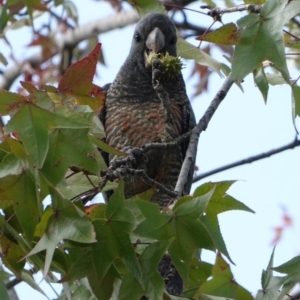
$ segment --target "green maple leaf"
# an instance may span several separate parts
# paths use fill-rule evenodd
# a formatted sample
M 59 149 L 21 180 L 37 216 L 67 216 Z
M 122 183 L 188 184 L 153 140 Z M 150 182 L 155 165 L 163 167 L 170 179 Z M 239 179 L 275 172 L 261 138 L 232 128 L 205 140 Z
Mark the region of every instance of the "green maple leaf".
M 172 210 L 160 212 L 158 206 L 154 204 L 140 200 L 135 201 L 145 219 L 137 227 L 134 232 L 136 235 L 160 241 L 173 240 L 168 250 L 173 262 L 186 282 L 188 279 L 188 267 L 195 249 L 204 248 L 210 250 L 218 249 L 230 259 L 220 231 L 216 214 L 204 213 L 214 193 L 216 187 L 212 186 L 206 194 L 194 197 L 186 196 L 178 200 Z
M 14 274 L 18 274 L 18 276 L 20 276 L 24 267 L 25 263 L 25 261 L 21 259 L 24 257 L 24 253 L 19 245 L 15 243 L 2 234 L 0 237 L 0 243 L 2 251 L 2 258 L 4 265 L 14 272 Z
M 141 270 L 133 247 L 130 238 L 130 234 L 136 226 L 137 221 L 131 211 L 126 207 L 125 202 L 124 191 L 123 193 L 124 184 L 121 179 L 118 187 L 115 192 L 111 197 L 108 204 L 104 216 L 106 218 L 101 217 L 102 213 L 99 218 L 94 220 L 93 222 L 96 232 L 97 243 L 92 246 L 92 261 L 97 274 L 97 280 L 98 284 L 102 285 L 102 281 L 116 260 L 120 259 L 128 269 L 139 282 L 142 282 Z
M 240 42 L 237 44 L 232 63 L 232 80 L 242 80 L 246 75 L 254 70 L 259 64 L 265 60 L 269 60 L 273 62 L 275 66 L 281 73 L 287 82 L 289 82 L 289 73 L 287 68 L 284 50 L 284 42 L 282 28 L 285 23 L 291 18 L 300 12 L 300 1 L 274 0 L 269 0 L 263 7 L 259 15 L 252 13 L 240 19 L 237 23 L 240 29 L 239 34 L 241 38 Z
M 70 263 L 68 264 L 67 271 L 65 275 L 59 282 L 73 282 L 80 279 L 88 276 L 93 268 L 92 258 L 91 251 L 91 247 L 70 247 L 68 250 L 68 260 Z
M 142 295 L 147 296 L 149 300 L 161 299 L 164 291 L 164 282 L 158 271 L 158 265 L 166 251 L 171 241 L 167 240 L 168 241 L 161 241 L 150 244 L 142 253 L 139 258 L 140 263 L 144 281 L 144 287 L 133 277 L 131 273 L 127 273 L 124 278 L 120 288 L 120 300 L 133 299 L 139 300 Z
M 37 225 L 40 213 L 39 204 L 37 200 L 37 189 L 33 177 L 29 172 L 25 171 L 20 174 L 8 176 L 0 179 L 0 206 L 2 209 L 7 207 L 8 205 L 12 203 L 14 208 L 15 213 L 28 241 L 32 239 L 35 230 L 35 226 Z
M 229 255 L 224 244 L 221 233 L 218 227 L 217 218 L 215 215 L 206 214 L 205 211 L 210 200 L 214 192 L 214 187 L 212 189 L 202 196 L 197 196 L 191 199 L 185 198 L 180 199 L 173 208 L 174 214 L 173 222 L 172 223 L 176 237 L 170 246 L 169 253 L 175 266 L 185 281 L 187 281 L 189 272 L 188 267 L 190 263 L 193 253 L 196 249 L 203 248 L 210 250 L 218 249 L 228 257 Z
M 192 257 L 196 249 L 218 250 L 222 253 L 232 262 L 228 252 L 221 233 L 217 216 L 220 213 L 232 210 L 242 210 L 252 212 L 252 210 L 226 193 L 234 181 L 226 181 L 214 183 L 210 182 L 198 187 L 195 191 L 193 196 L 185 196 L 178 200 L 172 210 L 160 211 L 158 206 L 152 203 L 146 202 L 139 199 L 134 200 L 144 218 L 140 218 L 140 222 L 134 233 L 139 236 L 160 241 L 173 240 L 168 249 L 172 260 L 186 283 L 189 279 L 189 266 L 192 262 Z
M 200 255 L 199 251 L 195 251 L 190 264 L 189 267 L 189 280 L 185 283 L 185 287 L 184 296 L 187 297 L 192 298 L 196 298 L 200 294 L 199 290 L 202 284 L 206 282 L 208 278 L 212 276 L 212 269 L 213 265 L 209 263 L 199 260 Z
M 8 291 L 3 281 L 0 281 L 0 296 L 2 300 L 10 300 L 10 295 L 9 297 Z
M 24 148 L 22 144 L 18 141 L 8 136 L 5 136 L 0 146 L 0 179 L 8 175 L 18 175 L 24 169 L 28 168 L 28 157 Z
M 226 45 L 233 45 L 237 43 L 239 39 L 239 35 L 235 33 L 237 32 L 237 30 L 236 25 L 233 23 L 228 23 L 217 29 L 211 32 L 209 32 L 198 37 L 195 39 L 198 40 L 212 42 L 217 44 Z
M 26 103 L 15 115 L 10 121 L 5 128 L 6 133 L 16 132 L 20 135 L 26 149 L 35 166 L 39 168 L 42 166 L 48 150 L 48 124 L 52 122 L 53 118 L 52 113 L 41 109 L 31 103 Z
M 92 269 L 91 267 L 88 277 L 88 280 L 91 288 L 93 292 L 96 297 L 96 299 L 107 300 L 108 300 L 112 299 L 112 295 L 114 288 L 114 284 L 116 280 L 116 278 L 120 278 L 120 275 L 113 264 L 108 268 L 108 269 L 105 274 L 101 279 L 97 276 L 99 275 L 98 270 L 94 264 Z
M 134 5 L 138 12 L 140 16 L 144 16 L 149 13 L 154 12 L 158 12 L 166 14 L 166 10 L 162 3 L 159 2 L 154 0 L 129 0 L 130 3 Z
M 14 93 L 9 92 L 4 90 L 3 90 L 1 91 L 0 92 L 0 115 L 9 115 L 16 111 L 18 109 L 23 106 L 26 101 L 26 99 L 24 96 Z
M 99 152 L 95 146 L 93 146 L 88 137 L 88 129 L 57 129 L 48 134 L 49 144 L 49 150 L 45 159 L 45 161 L 41 171 L 50 182 L 55 185 L 59 183 L 64 177 L 69 166 L 76 166 L 80 169 L 83 169 L 94 174 L 99 174 L 101 169 L 105 169 L 106 166 Z
M 263 270 L 261 280 L 262 286 L 262 290 L 258 290 L 255 300 L 277 300 L 281 299 L 279 290 L 282 286 L 284 284 L 285 278 L 283 277 L 274 276 L 273 273 L 273 268 L 274 252 L 275 248 L 274 248 L 271 256 L 266 270 Z
M 280 279 L 283 280 L 283 285 L 279 296 L 278 299 L 282 299 L 290 290 L 294 288 L 296 284 L 300 281 L 300 256 L 298 256 L 293 258 L 287 262 L 277 267 L 271 269 L 278 272 L 288 274 L 284 277 Z
M 227 194 L 228 189 L 236 182 L 234 181 L 224 181 L 220 182 L 209 182 L 202 185 L 198 187 L 195 191 L 193 195 L 196 196 L 200 196 L 205 194 L 214 189 L 213 193 L 206 209 L 206 212 L 210 214 L 217 214 L 228 211 L 233 210 L 241 210 L 254 213 L 254 211 L 249 208 L 244 204 Z
M 219 74 L 221 74 L 220 70 L 224 68 L 224 64 L 222 64 L 197 47 L 196 47 L 182 38 L 178 38 L 177 45 L 178 54 L 184 58 L 187 59 L 196 61 L 198 64 L 210 67 L 211 68 Z
M 218 253 L 215 264 L 212 270 L 212 279 L 203 283 L 200 289 L 202 293 L 215 296 L 222 296 L 227 298 L 249 300 L 253 300 L 253 297 L 250 292 L 249 292 L 237 283 L 234 279 L 234 277 L 227 262 L 222 258 L 221 254 Z
M 254 70 L 253 73 L 255 83 L 259 89 L 263 97 L 265 102 L 267 101 L 268 92 L 269 88 L 268 80 L 263 67 L 260 63 Z
M 92 243 L 96 242 L 94 228 L 84 213 L 77 208 L 73 203 L 63 197 L 54 189 L 49 184 L 49 189 L 52 201 L 53 214 L 49 218 L 47 227 L 45 233 L 36 245 L 27 255 L 28 256 L 35 254 L 46 249 L 46 257 L 44 271 L 44 275 L 45 277 L 49 269 L 56 246 L 64 239 L 74 241 L 81 243 Z
M 23 106 L 16 113 L 9 122 L 5 128 L 5 133 L 15 133 L 19 134 L 26 150 L 34 166 L 40 169 L 43 165 L 49 148 L 49 131 L 55 128 L 74 129 L 74 130 L 93 127 L 93 123 L 88 119 L 77 113 L 65 109 L 61 109 L 53 113 L 37 106 L 31 102 L 24 102 Z
M 138 199 L 134 201 L 140 210 L 143 216 L 143 220 L 138 226 L 135 230 L 134 233 L 140 236 L 149 238 L 157 240 L 168 240 L 174 236 L 174 231 L 172 227 L 172 215 L 164 211 L 160 212 L 159 208 L 156 204 L 148 202 Z
M 294 109 L 294 117 L 293 115 L 294 119 L 296 116 L 300 116 L 300 87 L 296 85 L 293 85 L 292 88 L 293 103 L 295 108 Z

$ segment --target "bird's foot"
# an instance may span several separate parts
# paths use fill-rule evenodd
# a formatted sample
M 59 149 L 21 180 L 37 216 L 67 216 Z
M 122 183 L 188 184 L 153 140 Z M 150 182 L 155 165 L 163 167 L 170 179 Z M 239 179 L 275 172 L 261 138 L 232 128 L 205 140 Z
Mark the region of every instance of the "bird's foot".
M 118 159 L 116 158 L 111 161 L 107 170 L 102 173 L 103 177 L 105 181 L 110 180 L 108 181 L 113 181 L 117 179 L 121 176 L 125 176 L 128 172 L 131 175 L 128 171 L 129 170 L 137 170 L 139 166 L 143 165 L 144 167 L 148 161 L 148 157 L 144 154 L 142 149 L 140 148 L 135 148 L 129 147 L 125 149 L 122 149 L 123 152 L 127 152 L 128 154 L 126 157 Z M 101 185 L 103 188 L 104 186 Z
M 158 85 L 161 79 L 163 71 L 164 71 L 164 65 L 161 61 L 156 59 L 157 60 L 153 60 L 152 65 L 152 83 L 154 88 Z
M 99 185 L 99 189 L 102 190 L 108 180 L 113 181 L 117 179 L 121 176 L 132 177 L 139 177 L 146 183 L 150 186 L 155 187 L 162 192 L 167 195 L 172 196 L 170 197 L 175 198 L 179 195 L 177 193 L 167 188 L 162 184 L 149 177 L 147 173 L 146 166 L 147 161 L 148 163 L 148 157 L 144 154 L 150 149 L 146 149 L 142 148 L 131 148 L 125 149 L 129 156 L 119 159 L 115 159 L 111 161 L 109 166 L 107 170 L 102 172 L 102 179 Z

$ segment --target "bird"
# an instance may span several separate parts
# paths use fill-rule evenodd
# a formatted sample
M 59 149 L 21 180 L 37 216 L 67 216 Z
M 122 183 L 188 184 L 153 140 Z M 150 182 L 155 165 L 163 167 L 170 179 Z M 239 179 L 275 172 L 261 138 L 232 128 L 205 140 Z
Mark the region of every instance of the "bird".
M 175 25 L 167 15 L 160 13 L 150 13 L 140 20 L 135 28 L 129 53 L 124 63 L 117 74 L 115 79 L 111 84 L 107 85 L 105 90 L 106 96 L 105 104 L 100 114 L 100 119 L 104 125 L 106 136 L 106 143 L 115 148 L 122 151 L 129 151 L 134 148 L 139 148 L 146 144 L 153 143 L 169 143 L 195 127 L 196 123 L 194 113 L 187 95 L 185 85 L 181 71 L 168 76 L 163 76 L 163 67 L 157 59 L 154 63 L 149 62 L 149 57 L 154 54 L 161 58 L 167 54 L 177 58 L 177 35 Z M 135 162 L 135 169 L 144 169 L 149 177 L 170 190 L 174 190 L 188 146 L 188 141 L 175 146 L 149 150 L 145 156 Z M 157 268 L 164 279 L 167 291 L 171 294 L 180 295 L 183 289 L 183 282 L 169 257 L 165 255 Z M 125 175 L 124 182 L 124 191 L 126 200 L 147 190 L 151 187 L 138 176 Z M 171 196 L 160 190 L 156 190 L 150 200 L 162 209 L 172 201 Z M 194 169 L 194 163 L 190 170 L 188 179 L 184 187 L 183 194 L 189 194 L 191 186 Z M 106 160 L 110 163 L 118 158 L 113 154 Z

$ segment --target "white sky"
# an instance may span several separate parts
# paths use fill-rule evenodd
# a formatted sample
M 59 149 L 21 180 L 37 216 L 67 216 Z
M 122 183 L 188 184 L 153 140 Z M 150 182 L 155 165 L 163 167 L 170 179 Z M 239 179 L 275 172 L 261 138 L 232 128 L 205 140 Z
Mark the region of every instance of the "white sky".
M 275 266 L 280 264 L 299 254 L 300 246 L 298 242 L 300 225 L 296 215 L 300 210 L 300 193 L 299 188 L 300 162 L 300 148 L 296 148 L 258 162 L 229 170 L 204 179 L 194 187 L 208 181 L 239 180 L 230 190 L 230 194 L 253 209 L 257 214 L 241 212 L 229 212 L 222 214 L 219 218 L 223 235 L 228 251 L 236 265 L 231 267 L 237 281 L 254 294 L 260 287 L 260 281 L 262 269 L 266 268 L 272 249 L 270 243 L 274 236 L 272 228 L 281 224 L 282 207 L 286 208 L 294 222 L 293 228 L 285 233 L 283 238 L 277 246 L 275 254 Z M 272 149 L 290 142 L 295 136 L 291 118 L 291 93 L 288 86 L 282 86 L 270 87 L 267 106 L 253 82 L 252 76 L 248 76 L 243 84 L 244 94 L 235 85 L 218 109 L 206 131 L 201 135 L 197 163 L 201 173 L 232 162 Z M 134 26 L 130 26 L 100 36 L 106 63 L 106 67 L 98 67 L 99 77 L 95 79 L 95 83 L 102 85 L 112 81 L 128 53 Z M 79 13 L 79 23 L 83 24 L 106 15 L 111 15 L 113 11 L 108 3 L 104 2 L 75 0 Z M 210 81 L 209 92 L 191 100 L 198 121 L 220 87 L 223 81 L 218 75 L 214 74 Z M 29 29 L 8 32 L 7 36 L 19 58 L 28 55 L 28 49 L 23 46 L 30 42 Z M 40 300 L 47 299 L 22 282 L 16 288 L 21 300 L 33 299 Z M 188 94 L 193 95 L 193 86 L 198 83 L 194 78 L 190 79 L 191 65 L 186 61 L 187 67 L 184 72 Z M 188 13 L 189 19 L 202 25 L 210 26 L 211 21 L 208 17 L 194 13 Z M 213 263 L 215 254 L 207 251 L 202 257 Z M 44 282 L 41 286 L 51 298 L 56 298 L 54 294 Z M 228 20 L 238 20 L 239 13 L 223 18 L 224 24 Z M 214 58 L 226 62 L 218 51 L 213 51 Z M 6 45 L 0 40 L 0 50 L 5 54 Z M 192 6 L 196 10 L 202 4 L 198 2 Z M 222 6 L 222 1 L 218 1 L 218 5 Z M 290 66 L 291 75 L 296 75 L 292 71 Z

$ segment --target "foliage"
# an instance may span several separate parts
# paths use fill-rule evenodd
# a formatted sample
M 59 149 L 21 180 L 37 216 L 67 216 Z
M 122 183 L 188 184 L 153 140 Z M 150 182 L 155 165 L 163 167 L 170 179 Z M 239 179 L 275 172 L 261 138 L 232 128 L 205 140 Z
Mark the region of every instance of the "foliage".
M 108 182 L 104 189 L 116 189 L 109 203 L 99 203 L 88 206 L 84 202 L 84 197 L 95 191 L 101 181 L 100 173 L 107 168 L 100 151 L 121 155 L 127 155 L 113 149 L 100 140 L 105 137 L 104 129 L 97 116 L 104 103 L 104 90 L 92 83 L 100 53 L 100 45 L 93 42 L 94 48 L 88 56 L 71 65 L 61 78 L 57 87 L 43 84 L 37 87 L 28 81 L 20 82 L 26 93 L 16 93 L 0 90 L 0 116 L 10 116 L 0 147 L 0 242 L 2 262 L 9 271 L 0 273 L 4 281 L 12 274 L 42 293 L 27 266 L 36 271 L 42 270 L 44 279 L 65 284 L 59 299 L 139 299 L 143 294 L 152 299 L 179 299 L 166 293 L 162 279 L 157 270 L 158 263 L 167 251 L 184 281 L 184 295 L 181 299 L 253 299 L 252 295 L 236 282 L 225 258 L 232 263 L 219 227 L 218 214 L 232 210 L 253 211 L 244 204 L 227 194 L 233 181 L 209 182 L 198 187 L 192 195 L 184 196 L 177 200 L 175 204 L 160 211 L 157 205 L 149 202 L 152 190 L 125 200 L 122 177 L 118 182 Z M 251 72 L 265 100 L 267 99 L 269 84 L 291 84 L 284 51 L 286 46 L 295 46 L 282 31 L 283 26 L 300 12 L 300 1 L 268 0 L 259 13 L 250 13 L 237 21 L 237 26 L 231 23 L 221 26 L 219 30 L 205 34 L 197 39 L 224 45 L 236 45 L 232 61 L 232 78 L 238 82 Z M 279 267 L 273 269 L 273 253 L 267 269 L 262 275 L 262 287 L 255 299 L 281 299 L 299 280 L 299 257 L 295 258 Z M 37 1 L 6 1 L 1 8 L 0 31 L 11 26 L 20 26 L 32 24 L 35 10 L 48 11 L 47 4 Z M 178 51 L 181 56 L 209 67 L 219 73 L 228 73 L 230 68 L 218 62 L 202 51 L 179 38 Z M 38 33 L 31 45 L 42 45 L 44 61 L 50 57 L 55 43 L 49 38 Z M 160 3 L 149 1 L 131 1 L 143 15 L 150 10 L 165 11 Z M 214 266 L 201 260 L 201 248 L 217 252 Z M 299 87 L 293 83 L 294 116 L 299 115 Z M 67 1 L 54 1 L 56 5 L 64 5 L 70 16 L 76 24 L 76 15 Z M 264 60 L 272 61 L 275 74 L 266 74 L 264 68 Z M 1 282 L 0 299 L 9 299 L 5 285 Z M 26 18 L 19 19 L 15 16 L 26 7 Z M 273 276 L 272 269 L 288 275 L 280 277 Z M 6 59 L 0 53 L 0 61 L 5 65 Z
M 202 277 L 202 263 L 198 261 L 194 251 L 201 248 L 212 250 L 219 250 L 231 261 L 219 228 L 217 215 L 225 211 L 236 209 L 252 211 L 244 205 L 225 193 L 233 182 L 208 183 L 199 187 L 192 196 L 186 196 L 178 200 L 173 207 L 161 212 L 156 204 L 148 202 L 153 191 L 125 200 L 122 179 L 108 204 L 96 204 L 90 207 L 83 207 L 79 193 L 74 195 L 72 184 L 80 178 L 85 178 L 83 190 L 93 189 L 91 180 L 100 182 L 99 174 L 106 166 L 97 148 L 93 141 L 104 136 L 103 129 L 91 107 L 97 110 L 103 105 L 103 92 L 91 83 L 100 49 L 98 44 L 88 57 L 71 66 L 62 78 L 57 88 L 46 86 L 38 89 L 28 83 L 22 83 L 30 94 L 23 96 L 4 91 L 0 92 L 1 110 L 2 115 L 10 115 L 11 119 L 5 128 L 7 135 L 1 144 L 1 179 L 0 203 L 3 210 L 1 244 L 3 250 L 5 266 L 17 275 L 22 275 L 25 260 L 38 269 L 42 269 L 45 277 L 51 272 L 59 273 L 62 277 L 60 281 L 72 283 L 80 279 L 87 278 L 93 294 L 99 299 L 110 299 L 116 280 L 121 283 L 118 287 L 120 295 L 126 295 L 130 292 L 132 299 L 137 299 L 145 293 L 152 299 L 159 299 L 163 292 L 163 283 L 157 271 L 157 265 L 167 249 L 175 265 L 186 282 L 186 288 L 192 295 L 199 292 L 198 276 Z M 200 274 L 191 281 L 191 267 L 201 269 Z M 44 205 L 45 199 L 49 199 L 51 206 Z M 70 173 L 69 168 L 76 169 L 76 173 Z M 139 287 L 132 291 L 132 285 Z M 205 273 L 209 269 L 206 264 Z

